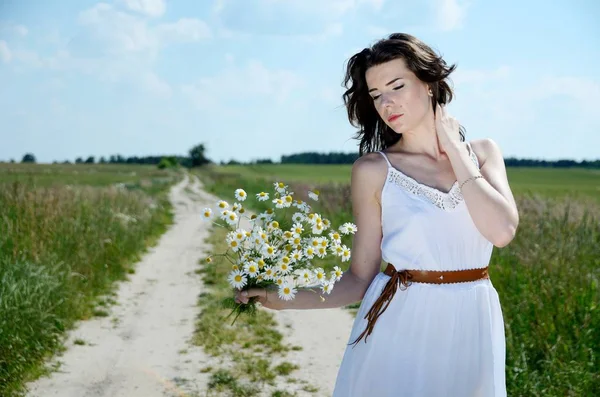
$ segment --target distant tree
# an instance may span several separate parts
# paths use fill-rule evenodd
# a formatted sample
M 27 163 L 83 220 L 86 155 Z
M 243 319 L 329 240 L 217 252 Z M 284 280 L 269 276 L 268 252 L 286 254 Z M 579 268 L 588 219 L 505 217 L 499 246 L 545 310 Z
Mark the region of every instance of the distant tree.
M 70 164 L 72 163 L 68 160 L 66 160 L 61 163 L 63 164 Z
M 87 158 L 85 162 L 87 164 L 94 164 L 95 162 L 95 157 L 93 156 L 91 156 Z
M 15 163 L 15 160 L 14 159 L 10 159 L 10 163 Z
M 105 164 L 107 162 L 104 156 L 101 157 L 99 162 L 102 164 Z
M 163 157 L 159 163 L 157 167 L 160 169 L 164 169 L 172 167 L 173 165 L 169 158 L 165 157 Z
M 192 167 L 201 166 L 210 163 L 210 159 L 209 161 L 205 156 L 205 145 L 203 144 L 199 144 L 190 149 L 189 154 L 189 155 L 191 159 L 191 165 Z
M 115 155 L 111 155 L 109 161 L 109 162 L 113 164 L 117 162 L 116 156 Z
M 81 164 L 83 163 L 83 159 L 81 157 L 77 157 L 75 161 L 76 164 Z
M 32 153 L 28 153 L 23 156 L 22 163 L 36 163 L 36 159 L 34 155 Z

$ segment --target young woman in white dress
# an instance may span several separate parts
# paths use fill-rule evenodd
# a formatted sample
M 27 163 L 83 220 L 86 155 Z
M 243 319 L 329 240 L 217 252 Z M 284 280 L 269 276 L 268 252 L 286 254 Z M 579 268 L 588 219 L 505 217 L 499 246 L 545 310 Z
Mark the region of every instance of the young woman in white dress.
M 335 384 L 334 397 L 446 396 L 451 397 L 506 396 L 504 323 L 498 295 L 488 275 L 488 266 L 493 246 L 504 247 L 514 238 L 520 218 L 508 181 L 501 151 L 492 139 L 480 139 L 467 142 L 461 126 L 444 109 L 454 96 L 447 81 L 455 66 L 450 66 L 426 44 L 411 35 L 398 33 L 381 40 L 351 57 L 347 64 L 345 102 L 351 124 L 359 128 L 360 158 L 353 164 L 351 182 L 353 214 L 358 230 L 354 237 L 351 265 L 323 303 L 313 291 L 300 290 L 293 301 L 281 301 L 274 290 L 254 289 L 237 293 L 236 299 L 243 303 L 255 295 L 263 306 L 274 310 L 342 307 L 362 300 Z M 389 266 L 381 273 L 382 258 Z

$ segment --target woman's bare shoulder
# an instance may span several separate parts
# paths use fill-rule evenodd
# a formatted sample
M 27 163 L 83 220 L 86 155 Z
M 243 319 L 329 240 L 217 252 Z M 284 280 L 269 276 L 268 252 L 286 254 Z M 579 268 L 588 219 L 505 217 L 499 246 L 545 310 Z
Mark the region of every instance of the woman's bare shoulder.
M 353 189 L 358 189 L 363 190 L 363 193 L 373 193 L 378 199 L 387 174 L 387 164 L 382 155 L 376 152 L 371 152 L 362 156 L 355 161 L 352 168 L 352 180 L 351 182 Z
M 361 180 L 374 178 L 378 178 L 384 179 L 386 174 L 387 164 L 385 160 L 381 154 L 376 152 L 370 152 L 358 158 L 354 163 L 352 169 L 353 176 L 357 176 Z
M 481 168 L 487 159 L 489 155 L 495 151 L 499 150 L 498 144 L 491 138 L 483 138 L 481 139 L 475 139 L 470 141 L 471 146 L 476 155 Z

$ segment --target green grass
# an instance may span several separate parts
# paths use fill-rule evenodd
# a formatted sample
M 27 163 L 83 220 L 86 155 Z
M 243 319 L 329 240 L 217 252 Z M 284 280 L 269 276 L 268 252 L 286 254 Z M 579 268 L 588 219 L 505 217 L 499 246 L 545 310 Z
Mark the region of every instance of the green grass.
M 600 170 L 548 168 L 508 167 L 507 172 L 510 185 L 515 194 L 537 193 L 550 197 L 591 197 L 600 201 Z M 264 181 L 270 183 L 280 179 L 286 183 L 325 184 L 329 185 L 346 184 L 350 183 L 351 165 L 330 165 L 260 164 L 248 166 L 239 165 L 221 166 L 214 166 L 205 170 L 211 173 L 234 176 L 242 179 L 247 183 L 251 180 L 263 180 L 261 187 Z
M 115 301 L 109 296 L 115 280 L 124 280 L 133 270 L 132 265 L 148 247 L 154 243 L 172 221 L 171 207 L 166 196 L 169 187 L 178 177 L 176 173 L 158 172 L 152 167 L 122 166 L 108 166 L 3 164 L 0 168 L 0 289 L 0 395 L 17 395 L 23 392 L 24 383 L 44 373 L 43 361 L 61 350 L 64 332 L 73 326 L 76 320 L 108 315 L 107 306 Z M 106 295 L 105 299 L 98 301 L 98 297 Z
M 489 273 L 500 296 L 505 324 L 507 348 L 506 370 L 508 395 L 580 396 L 594 395 L 600 388 L 600 230 L 599 172 L 594 170 L 532 169 L 509 169 L 508 173 L 520 213 L 520 225 L 515 239 L 505 249 L 494 248 Z M 250 196 L 262 190 L 270 192 L 273 180 L 283 180 L 304 200 L 305 189 L 315 187 L 320 190 L 322 199 L 312 204 L 315 210 L 331 220 L 336 225 L 351 218 L 351 201 L 348 179 L 344 182 L 339 166 L 299 166 L 295 169 L 265 165 L 235 174 L 236 167 L 206 168 L 199 173 L 207 188 L 221 198 L 231 200 L 234 189 L 244 187 Z M 270 206 L 250 199 L 243 205 L 258 212 Z M 334 264 L 319 264 L 327 270 Z M 328 183 L 326 176 L 332 177 Z
M 220 257 L 215 257 L 211 263 L 201 262 L 201 267 L 198 272 L 202 275 L 204 284 L 210 288 L 199 296 L 198 303 L 201 311 L 196 322 L 196 329 L 193 342 L 204 349 L 208 354 L 228 360 L 233 364 L 231 368 L 212 367 L 204 372 L 212 372 L 211 384 L 217 392 L 221 392 L 236 396 L 256 396 L 265 390 L 266 385 L 273 387 L 279 377 L 289 377 L 299 367 L 283 360 L 277 364 L 275 360 L 284 358 L 288 351 L 297 350 L 296 346 L 285 344 L 281 333 L 277 331 L 273 315 L 263 310 L 257 310 L 255 316 L 240 315 L 234 325 L 231 325 L 232 318 L 227 318 L 232 310 L 223 306 L 223 299 L 232 296 L 232 291 L 227 281 L 227 276 L 232 268 L 230 262 Z M 227 248 L 223 240 L 228 230 L 215 226 L 207 242 L 212 245 L 212 252 L 224 252 Z

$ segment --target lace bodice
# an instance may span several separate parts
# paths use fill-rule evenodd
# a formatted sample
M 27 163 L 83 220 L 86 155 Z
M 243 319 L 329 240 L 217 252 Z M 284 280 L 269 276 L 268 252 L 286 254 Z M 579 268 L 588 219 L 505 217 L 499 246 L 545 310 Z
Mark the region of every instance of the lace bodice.
M 422 184 L 394 167 L 384 153 L 380 151 L 388 164 L 388 181 L 396 184 L 410 193 L 423 198 L 439 208 L 445 210 L 450 210 L 454 209 L 463 201 L 463 197 L 458 185 L 458 180 L 453 184 L 449 192 L 443 192 L 435 188 Z M 479 168 L 478 160 L 469 143 L 467 143 L 471 158 L 475 165 Z
M 420 183 L 392 166 L 384 153 L 380 152 L 388 162 L 388 174 L 381 193 L 382 253 L 384 261 L 394 264 L 399 271 L 403 268 L 430 270 L 457 270 L 484 267 L 488 264 L 493 246 L 478 230 L 471 217 L 457 182 L 446 192 Z M 470 156 L 475 165 L 479 168 L 478 160 L 469 143 L 467 143 Z

